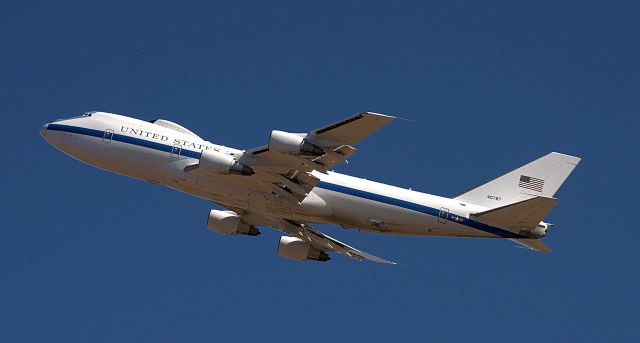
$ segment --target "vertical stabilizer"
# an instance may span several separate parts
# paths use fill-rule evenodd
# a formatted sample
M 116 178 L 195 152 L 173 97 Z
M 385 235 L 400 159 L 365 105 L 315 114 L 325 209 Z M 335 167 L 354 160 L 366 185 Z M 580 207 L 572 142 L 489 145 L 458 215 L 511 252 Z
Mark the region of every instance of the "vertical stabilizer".
M 581 160 L 578 157 L 552 152 L 508 173 L 468 191 L 454 198 L 455 199 L 483 206 L 492 209 L 541 196 L 551 198 Z

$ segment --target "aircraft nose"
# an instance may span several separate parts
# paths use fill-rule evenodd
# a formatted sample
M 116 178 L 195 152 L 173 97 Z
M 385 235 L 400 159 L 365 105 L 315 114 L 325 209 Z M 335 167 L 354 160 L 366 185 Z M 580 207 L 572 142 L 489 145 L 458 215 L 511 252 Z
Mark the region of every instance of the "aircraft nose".
M 41 136 L 46 139 L 46 135 L 48 127 L 48 123 L 42 125 L 39 130 Z

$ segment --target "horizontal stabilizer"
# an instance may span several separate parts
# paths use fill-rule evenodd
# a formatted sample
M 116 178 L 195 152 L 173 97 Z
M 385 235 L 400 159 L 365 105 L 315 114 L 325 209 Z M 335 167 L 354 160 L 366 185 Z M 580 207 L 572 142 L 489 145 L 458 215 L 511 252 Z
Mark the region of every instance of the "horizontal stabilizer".
M 477 213 L 471 215 L 473 218 L 486 224 L 494 225 L 502 228 L 515 230 L 520 229 L 535 229 L 539 224 L 555 205 L 558 199 L 540 196 L 534 198 L 508 205 Z
M 534 239 L 524 238 L 522 239 L 511 239 L 512 241 L 528 248 L 536 251 L 548 253 L 552 251 L 540 240 L 538 239 Z
M 455 199 L 479 205 L 488 208 L 495 208 L 540 196 L 552 197 L 581 160 L 578 157 L 552 152 L 501 176 L 455 197 Z

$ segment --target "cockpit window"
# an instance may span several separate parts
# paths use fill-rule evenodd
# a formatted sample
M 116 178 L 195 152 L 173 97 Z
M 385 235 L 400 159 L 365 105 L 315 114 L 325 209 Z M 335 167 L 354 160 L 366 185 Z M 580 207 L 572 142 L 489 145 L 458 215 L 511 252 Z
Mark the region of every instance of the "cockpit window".
M 83 118 L 90 117 L 97 112 L 95 111 L 91 111 L 93 112 L 86 112 L 81 115 L 67 118 L 60 118 L 55 120 L 54 122 L 57 121 L 66 120 Z

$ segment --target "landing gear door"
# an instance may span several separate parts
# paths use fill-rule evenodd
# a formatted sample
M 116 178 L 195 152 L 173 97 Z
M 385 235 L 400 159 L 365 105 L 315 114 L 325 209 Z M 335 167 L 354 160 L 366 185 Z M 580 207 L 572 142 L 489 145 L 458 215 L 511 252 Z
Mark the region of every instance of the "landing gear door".
M 438 221 L 439 223 L 446 224 L 449 212 L 449 209 L 445 207 L 442 207 L 439 212 Z
M 104 131 L 103 138 L 103 142 L 110 144 L 112 141 L 114 132 L 113 129 L 107 129 Z

